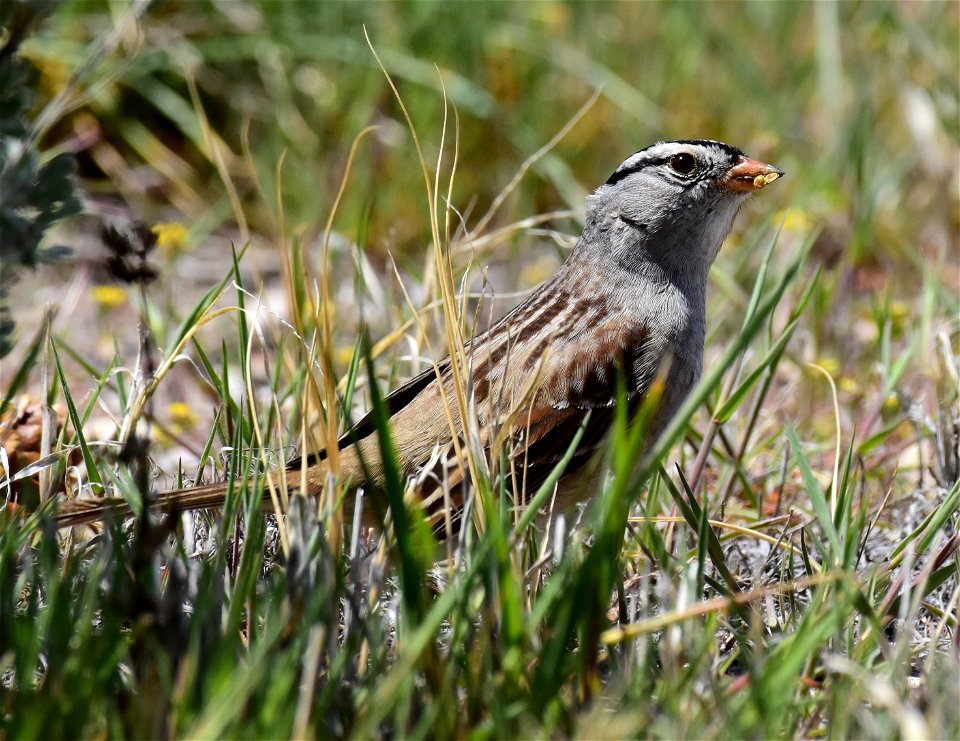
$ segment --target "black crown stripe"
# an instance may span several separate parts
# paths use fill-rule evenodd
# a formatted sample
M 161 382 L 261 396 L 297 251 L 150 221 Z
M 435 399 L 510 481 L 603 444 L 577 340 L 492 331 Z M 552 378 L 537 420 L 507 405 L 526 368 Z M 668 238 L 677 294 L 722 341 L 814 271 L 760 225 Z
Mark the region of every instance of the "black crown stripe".
M 739 156 L 745 156 L 743 151 L 738 148 L 716 140 L 696 139 L 688 139 L 669 142 L 657 142 L 631 155 L 636 156 L 653 148 L 669 143 L 687 145 L 711 147 L 719 149 L 733 158 Z M 669 157 L 642 159 L 629 167 L 619 169 L 610 176 L 605 184 L 612 185 L 617 183 L 644 168 L 650 166 L 661 165 L 668 161 Z

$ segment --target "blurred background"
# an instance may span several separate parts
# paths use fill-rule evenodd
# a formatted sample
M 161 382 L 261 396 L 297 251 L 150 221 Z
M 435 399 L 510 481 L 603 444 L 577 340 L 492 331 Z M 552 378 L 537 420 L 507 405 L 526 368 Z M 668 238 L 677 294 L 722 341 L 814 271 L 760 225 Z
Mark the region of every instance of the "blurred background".
M 101 365 L 120 348 L 135 353 L 137 300 L 109 277 L 100 231 L 103 220 L 144 222 L 159 238 L 150 260 L 160 277 L 147 291 L 148 313 L 158 345 L 205 291 L 231 270 L 231 245 L 251 245 L 242 264 L 250 291 L 262 293 L 271 312 L 287 317 L 281 257 L 291 242 L 303 246 L 308 266 L 319 271 L 321 239 L 355 138 L 367 126 L 377 127 L 361 141 L 333 227 L 330 261 L 345 370 L 356 335 L 360 292 L 375 336 L 386 334 L 408 314 L 390 262 L 395 260 L 416 304 L 428 301 L 429 214 L 420 165 L 399 105 L 364 36 L 365 32 L 395 82 L 432 168 L 445 144 L 440 183 L 445 193 L 457 145 L 451 204 L 471 228 L 528 159 L 564 127 L 597 90 L 600 96 L 556 146 L 536 161 L 486 229 L 503 235 L 456 254 L 455 269 L 473 268 L 467 284 L 476 288 L 486 277 L 509 308 L 511 292 L 527 289 L 553 272 L 578 232 L 584 197 L 631 153 L 659 139 L 720 138 L 784 169 L 788 176 L 749 203 L 714 271 L 710 343 L 737 330 L 762 253 L 759 237 L 781 222 L 784 254 L 819 229 L 808 271 L 826 268 L 794 348 L 798 361 L 818 361 L 836 377 L 851 411 L 889 392 L 889 370 L 909 348 L 912 374 L 937 373 L 937 331 L 956 349 L 960 261 L 958 257 L 959 6 L 956 2 L 526 3 L 443 2 L 377 3 L 242 1 L 97 2 L 77 0 L 60 5 L 22 48 L 36 70 L 33 116 L 44 121 L 39 147 L 47 157 L 64 151 L 75 155 L 86 215 L 62 222 L 50 239 L 73 247 L 72 256 L 23 276 L 10 301 L 21 339 L 37 331 L 46 301 L 62 306 L 54 327 L 79 354 Z M 172 381 L 163 392 L 171 404 L 192 392 Z M 506 228 L 532 216 L 557 212 L 531 228 Z M 797 390 L 798 414 L 810 399 Z

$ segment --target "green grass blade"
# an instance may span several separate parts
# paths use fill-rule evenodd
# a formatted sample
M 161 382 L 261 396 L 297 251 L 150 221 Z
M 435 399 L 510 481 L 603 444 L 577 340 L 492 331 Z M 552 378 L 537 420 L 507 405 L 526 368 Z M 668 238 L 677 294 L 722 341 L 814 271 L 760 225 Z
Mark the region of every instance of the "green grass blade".
M 842 549 L 839 535 L 833 521 L 826 495 L 817 481 L 795 432 L 793 425 L 788 422 L 785 428 L 788 439 L 794 456 L 800 469 L 806 490 L 818 521 L 830 545 L 828 567 L 831 568 L 839 564 L 842 557 Z
M 68 412 L 86 468 L 87 477 L 92 485 L 98 488 L 101 493 L 105 493 L 105 488 L 97 466 L 83 433 L 82 422 L 69 390 L 60 360 L 56 345 L 56 341 L 51 338 L 51 348 L 53 352 L 56 371 L 61 383 L 64 398 L 68 408 Z

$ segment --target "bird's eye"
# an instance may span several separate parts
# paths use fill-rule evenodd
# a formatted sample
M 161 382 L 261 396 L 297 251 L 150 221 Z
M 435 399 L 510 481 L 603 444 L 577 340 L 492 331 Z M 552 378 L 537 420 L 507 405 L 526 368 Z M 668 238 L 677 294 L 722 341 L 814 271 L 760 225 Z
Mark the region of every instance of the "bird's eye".
M 669 163 L 670 167 L 676 172 L 682 175 L 689 175 L 695 170 L 697 163 L 696 158 L 692 155 L 688 153 L 680 153 L 670 158 Z

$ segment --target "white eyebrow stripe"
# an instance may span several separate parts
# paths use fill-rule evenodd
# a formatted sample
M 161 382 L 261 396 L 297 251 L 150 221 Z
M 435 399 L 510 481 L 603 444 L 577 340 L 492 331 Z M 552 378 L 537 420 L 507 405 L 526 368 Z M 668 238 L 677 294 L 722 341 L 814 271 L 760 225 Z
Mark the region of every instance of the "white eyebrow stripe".
M 659 164 L 668 159 L 675 154 L 694 151 L 701 146 L 693 143 L 688 144 L 681 142 L 659 142 L 638 152 L 626 159 L 608 179 L 606 184 L 613 184 L 621 180 L 645 166 Z

